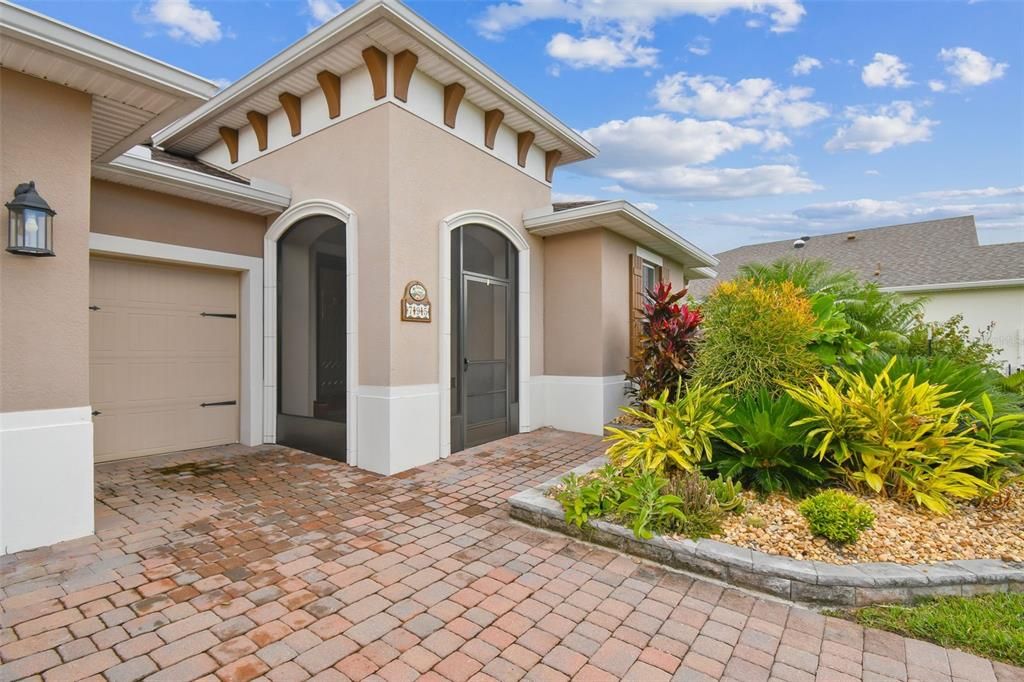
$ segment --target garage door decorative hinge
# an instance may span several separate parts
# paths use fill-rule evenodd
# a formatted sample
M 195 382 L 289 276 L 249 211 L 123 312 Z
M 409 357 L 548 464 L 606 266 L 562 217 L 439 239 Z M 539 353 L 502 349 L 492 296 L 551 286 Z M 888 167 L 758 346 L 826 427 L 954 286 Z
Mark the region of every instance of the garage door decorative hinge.
M 238 315 L 229 313 L 215 313 L 201 312 L 200 315 L 204 317 L 210 317 L 225 318 L 236 319 Z
M 95 305 L 92 305 L 88 306 L 88 309 L 92 311 L 97 311 L 101 309 L 100 306 Z
M 238 401 L 232 400 L 226 401 L 212 402 L 207 403 L 205 402 L 200 404 L 200 407 L 221 406 L 236 405 Z

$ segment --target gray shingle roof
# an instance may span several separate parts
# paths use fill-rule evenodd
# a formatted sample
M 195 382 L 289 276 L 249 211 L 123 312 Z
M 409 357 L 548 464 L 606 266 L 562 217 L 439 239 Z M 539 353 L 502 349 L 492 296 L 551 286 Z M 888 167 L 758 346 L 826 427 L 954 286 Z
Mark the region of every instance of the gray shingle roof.
M 222 170 L 193 157 L 169 152 L 147 144 L 150 150 L 152 160 L 164 163 L 215 177 L 248 185 L 249 180 L 238 175 Z
M 740 266 L 749 263 L 769 263 L 781 258 L 824 259 L 839 269 L 851 269 L 864 280 L 878 282 L 882 287 L 912 286 L 1024 278 L 1024 242 L 978 245 L 974 216 L 969 216 L 812 236 L 801 249 L 794 248 L 792 239 L 745 246 L 715 254 L 720 262 L 717 279 L 694 280 L 689 293 L 698 298 L 706 297 L 717 281 L 732 279 Z
M 553 202 L 552 207 L 554 212 L 558 212 L 580 207 L 602 203 L 603 203 L 607 200 L 582 200 L 584 201 Z

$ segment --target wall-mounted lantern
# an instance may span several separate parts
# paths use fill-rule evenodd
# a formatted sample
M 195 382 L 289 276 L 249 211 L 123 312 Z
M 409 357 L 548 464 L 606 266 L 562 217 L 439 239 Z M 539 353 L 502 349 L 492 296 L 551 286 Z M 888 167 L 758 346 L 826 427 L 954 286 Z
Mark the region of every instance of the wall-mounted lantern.
M 17 254 L 36 256 L 54 256 L 53 245 L 53 216 L 57 214 L 36 191 L 34 181 L 17 185 L 13 200 L 5 204 L 9 212 L 9 230 L 7 251 Z

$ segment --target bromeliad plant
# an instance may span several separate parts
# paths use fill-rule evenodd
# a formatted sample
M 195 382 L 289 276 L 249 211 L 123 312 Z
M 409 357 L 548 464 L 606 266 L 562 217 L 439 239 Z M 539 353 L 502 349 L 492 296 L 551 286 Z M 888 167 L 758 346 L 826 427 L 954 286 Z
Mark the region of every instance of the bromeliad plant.
M 949 408 L 941 404 L 948 395 L 944 386 L 919 381 L 911 374 L 890 377 L 891 362 L 870 381 L 862 375 L 834 367 L 834 378 L 826 374 L 818 377 L 810 388 L 784 383 L 788 394 L 808 411 L 810 415 L 794 422 L 793 427 L 808 427 L 807 444 L 817 458 L 834 464 L 838 473 L 855 489 L 869 489 L 880 495 L 917 503 L 937 513 L 948 513 L 954 499 L 973 500 L 992 492 L 992 486 L 985 480 L 1004 457 L 997 446 L 977 439 L 963 429 L 963 421 L 970 406 L 964 402 Z
M 648 292 L 648 298 L 641 311 L 642 317 L 637 353 L 631 360 L 632 369 L 627 375 L 627 394 L 638 404 L 643 404 L 667 390 L 674 400 L 684 386 L 679 379 L 688 377 L 692 369 L 695 347 L 695 340 L 701 320 L 701 312 L 679 302 L 686 296 L 686 288 L 673 293 L 669 282 L 661 282 Z
M 609 428 L 605 440 L 612 443 L 607 452 L 612 463 L 622 468 L 639 466 L 648 471 L 662 472 L 668 470 L 694 471 L 702 462 L 711 460 L 714 439 L 738 448 L 725 433 L 733 425 L 724 415 L 728 384 L 711 387 L 696 379 L 677 400 L 671 400 L 667 389 L 657 398 L 649 399 L 646 403 L 648 411 L 624 407 L 623 412 L 648 425 L 632 429 Z

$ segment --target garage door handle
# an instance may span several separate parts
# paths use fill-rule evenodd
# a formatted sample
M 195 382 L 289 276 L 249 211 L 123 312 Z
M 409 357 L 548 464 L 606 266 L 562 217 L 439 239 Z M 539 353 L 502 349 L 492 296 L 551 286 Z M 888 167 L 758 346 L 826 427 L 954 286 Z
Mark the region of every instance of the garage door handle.
M 200 315 L 204 317 L 211 317 L 224 318 L 237 319 L 237 314 L 221 313 L 215 313 L 201 312 Z
M 223 406 L 236 405 L 238 401 L 232 400 L 226 401 L 212 402 L 207 403 L 205 402 L 200 404 L 200 407 Z

